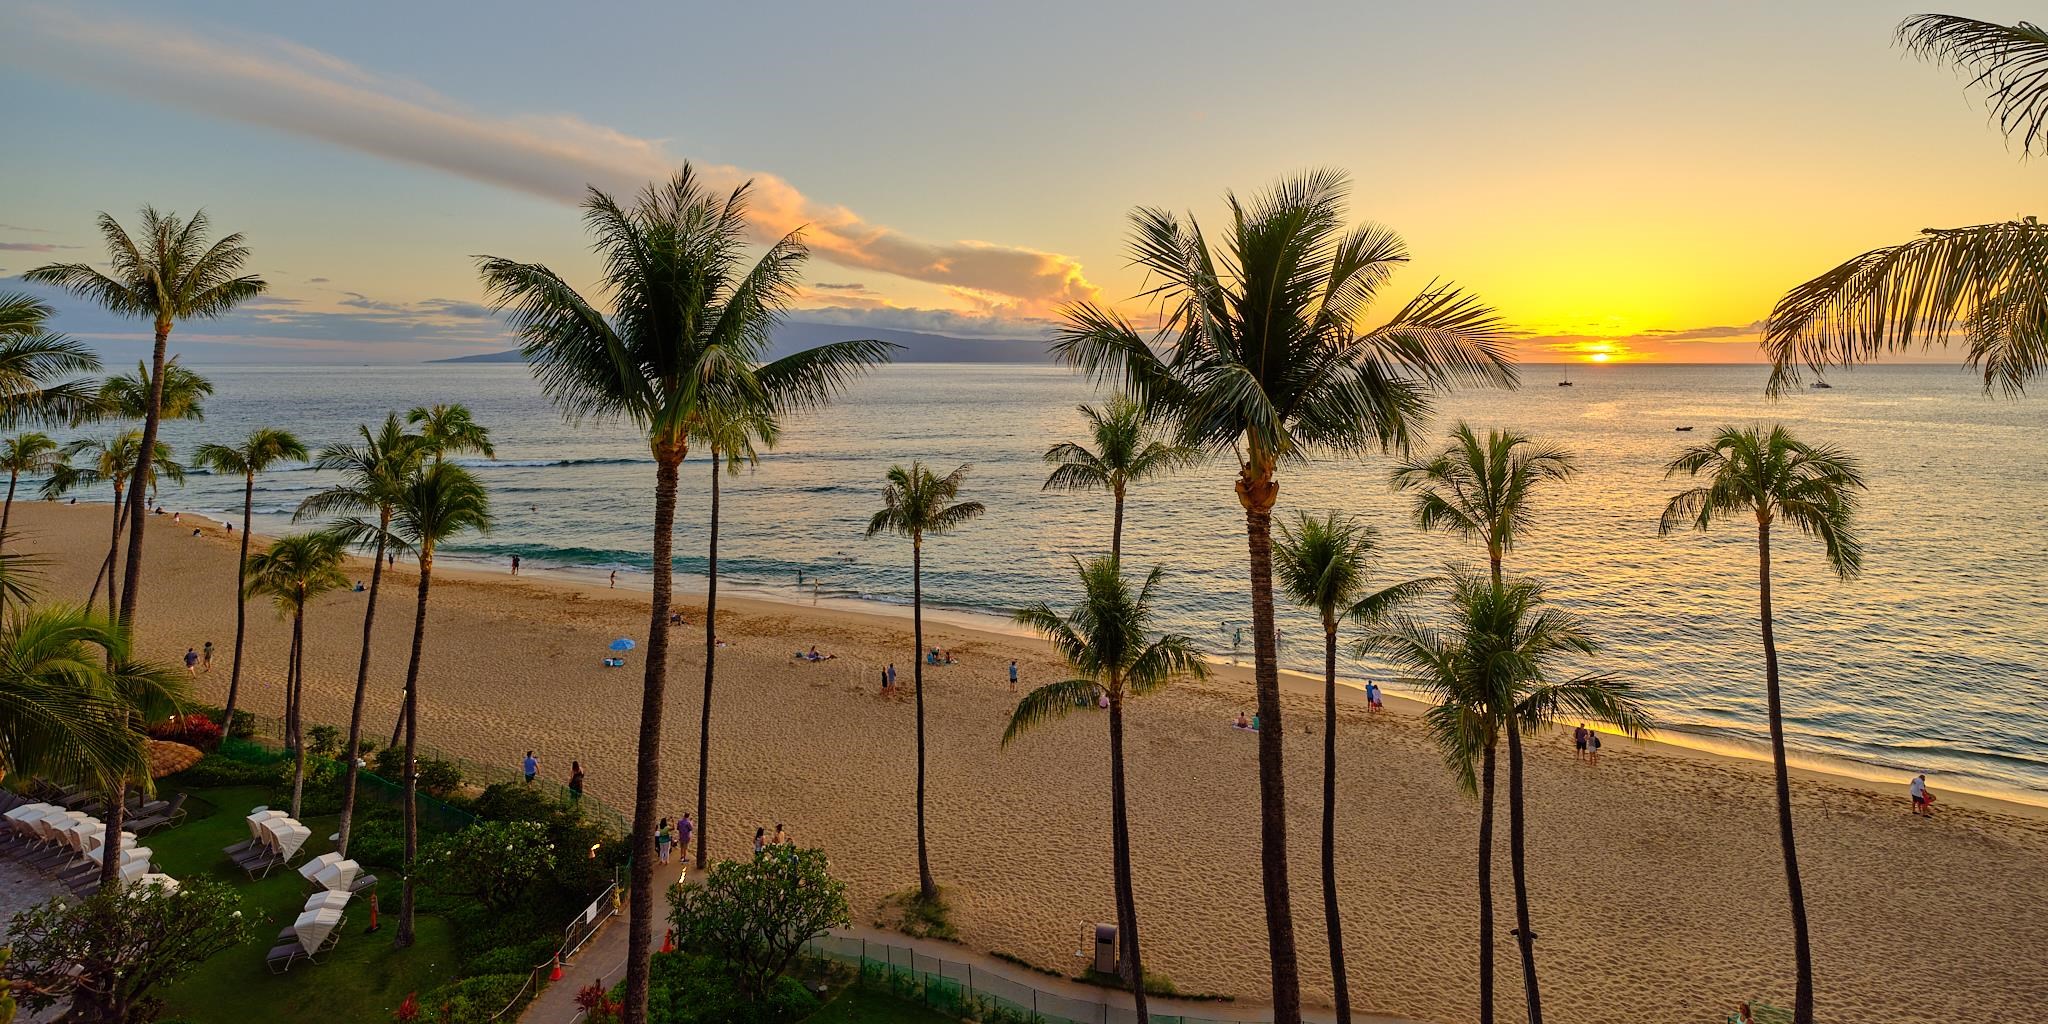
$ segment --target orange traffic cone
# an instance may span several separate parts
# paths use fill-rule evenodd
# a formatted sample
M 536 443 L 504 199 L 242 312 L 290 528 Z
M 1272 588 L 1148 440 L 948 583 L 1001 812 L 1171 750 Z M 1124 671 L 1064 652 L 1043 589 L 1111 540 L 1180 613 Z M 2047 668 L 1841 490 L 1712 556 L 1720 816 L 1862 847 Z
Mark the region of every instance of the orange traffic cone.
M 673 928 L 669 928 L 665 933 L 664 943 L 660 951 L 663 953 L 671 953 L 675 951 L 674 934 Z
M 559 954 L 558 952 L 553 959 L 553 965 L 549 977 L 549 981 L 560 981 L 563 977 L 563 972 Z

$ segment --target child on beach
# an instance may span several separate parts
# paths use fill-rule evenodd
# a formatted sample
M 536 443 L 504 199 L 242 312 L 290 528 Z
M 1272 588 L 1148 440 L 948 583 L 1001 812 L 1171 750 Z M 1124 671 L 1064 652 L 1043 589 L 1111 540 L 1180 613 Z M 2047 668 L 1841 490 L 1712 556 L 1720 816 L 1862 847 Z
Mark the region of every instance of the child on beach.
M 670 819 L 664 816 L 660 820 L 657 831 L 656 839 L 658 859 L 659 864 L 666 865 L 669 861 L 673 837 L 670 824 Z
M 1908 788 L 1912 803 L 1912 813 L 1917 816 L 1932 817 L 1932 803 L 1936 800 L 1928 790 L 1924 773 L 1916 776 Z

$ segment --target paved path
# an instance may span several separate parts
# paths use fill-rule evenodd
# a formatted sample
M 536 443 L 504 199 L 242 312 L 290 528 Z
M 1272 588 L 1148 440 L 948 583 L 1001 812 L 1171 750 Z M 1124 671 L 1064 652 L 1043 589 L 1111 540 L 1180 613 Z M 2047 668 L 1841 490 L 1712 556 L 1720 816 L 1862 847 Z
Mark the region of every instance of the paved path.
M 910 949 L 917 954 L 968 967 L 976 976 L 992 976 L 1081 1004 L 1105 1005 L 1123 1009 L 1127 1020 L 1132 1003 L 1128 994 L 1045 974 L 989 957 L 952 943 L 914 939 L 899 933 L 861 927 L 834 929 L 834 937 Z M 569 1024 L 579 1013 L 575 1000 L 578 991 L 595 981 L 610 987 L 624 977 L 629 939 L 629 913 L 623 910 L 564 967 L 564 980 L 551 984 L 522 1014 L 519 1024 Z M 1154 1016 L 1181 1016 L 1219 1022 L 1270 1022 L 1270 1005 L 1226 1002 L 1200 1002 L 1155 998 L 1148 1003 Z M 656 869 L 657 893 L 665 893 L 669 885 L 683 877 L 683 865 L 678 863 Z M 655 948 L 659 948 L 666 915 L 666 899 L 657 899 L 658 920 L 647 925 Z M 1353 1014 L 1357 1024 L 1413 1024 L 1403 1019 L 1367 1014 Z M 1305 1020 L 1319 1022 L 1335 1020 L 1329 1011 L 1306 1010 Z

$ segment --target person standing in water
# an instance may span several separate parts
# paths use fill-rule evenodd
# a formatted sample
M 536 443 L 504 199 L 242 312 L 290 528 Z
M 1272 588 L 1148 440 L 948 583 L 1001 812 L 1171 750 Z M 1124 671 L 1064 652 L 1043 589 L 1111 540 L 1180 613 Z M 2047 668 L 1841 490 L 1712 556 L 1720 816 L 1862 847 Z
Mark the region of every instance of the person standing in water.
M 616 589 L 618 572 L 615 570 L 611 570 L 609 577 L 609 583 L 610 589 Z
M 514 576 L 518 576 L 521 565 L 521 559 L 519 555 L 513 554 L 510 560 L 510 574 Z

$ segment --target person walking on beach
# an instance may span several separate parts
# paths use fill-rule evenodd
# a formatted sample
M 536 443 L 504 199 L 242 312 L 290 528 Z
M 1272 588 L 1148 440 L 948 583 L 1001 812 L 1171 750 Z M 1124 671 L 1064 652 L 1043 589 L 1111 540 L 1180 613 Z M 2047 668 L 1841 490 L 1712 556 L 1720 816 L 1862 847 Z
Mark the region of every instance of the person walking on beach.
M 753 855 L 757 860 L 761 858 L 765 851 L 766 839 L 766 827 L 758 827 L 753 842 Z
M 1383 709 L 1380 689 L 1375 682 L 1368 681 L 1366 688 L 1366 694 L 1369 711 L 1378 711 Z
M 1601 745 L 1601 741 L 1598 730 L 1587 728 L 1586 749 L 1587 761 L 1592 764 L 1597 765 Z
M 670 823 L 670 819 L 664 816 L 660 820 L 657 830 L 656 841 L 659 864 L 666 865 L 669 861 L 673 838 Z
M 609 577 L 609 583 L 610 589 L 616 589 L 617 579 L 618 574 L 616 570 L 611 570 Z
M 886 670 L 886 676 L 885 689 L 892 689 L 895 687 L 897 672 L 894 664 L 890 663 Z
M 510 575 L 518 576 L 521 564 L 521 559 L 519 555 L 513 554 L 510 560 Z
M 1932 804 L 1935 798 L 1928 790 L 1925 775 L 1921 774 L 1916 776 L 1909 786 L 1909 793 L 1912 803 L 1912 813 L 1917 816 L 1932 817 Z
M 1575 759 L 1584 761 L 1587 749 L 1588 729 L 1584 723 L 1580 723 L 1575 729 L 1573 735 L 1573 740 L 1575 752 Z
M 679 860 L 687 866 L 690 862 L 689 849 L 695 827 L 689 812 L 684 812 L 677 826 L 676 833 L 676 847 Z
M 1014 659 L 1009 662 L 1008 669 L 1008 677 L 1010 690 L 1013 694 L 1016 689 L 1018 681 L 1018 668 L 1017 663 Z
M 539 761 L 532 750 L 528 750 L 522 762 L 522 768 L 526 783 L 535 783 L 539 766 Z
M 573 801 L 580 801 L 583 795 L 585 773 L 580 765 L 580 761 L 572 760 L 571 772 L 568 784 L 569 798 Z
M 201 671 L 210 673 L 214 647 L 213 642 L 209 640 L 203 643 L 201 658 Z
M 184 656 L 184 663 L 188 676 L 196 674 L 196 670 L 199 659 L 196 649 L 189 647 Z

